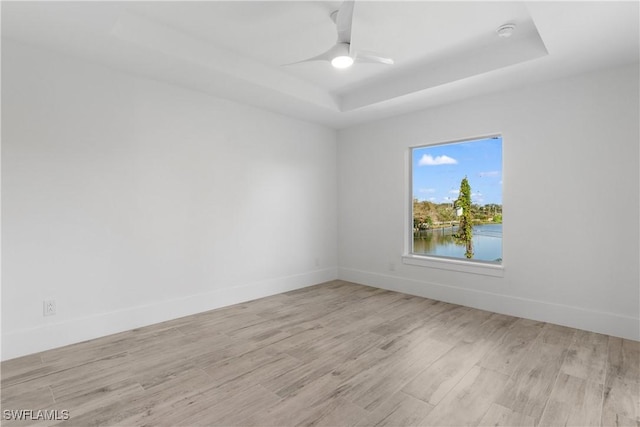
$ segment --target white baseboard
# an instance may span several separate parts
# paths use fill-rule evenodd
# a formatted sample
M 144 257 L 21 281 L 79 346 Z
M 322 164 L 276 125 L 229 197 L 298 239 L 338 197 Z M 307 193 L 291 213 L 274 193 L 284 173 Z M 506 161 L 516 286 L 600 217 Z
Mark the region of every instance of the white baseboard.
M 338 278 L 342 280 L 423 297 L 513 316 L 556 324 L 613 336 L 640 341 L 640 319 L 612 313 L 589 310 L 583 308 L 523 298 L 497 294 L 394 276 L 346 268 L 338 268 Z
M 297 289 L 337 279 L 337 268 L 329 268 L 311 272 L 261 281 L 237 287 L 221 289 L 202 294 L 192 295 L 186 297 L 153 303 L 66 321 L 44 325 L 40 327 L 10 332 L 2 335 L 2 361 L 42 351 L 88 340 L 198 313 Z

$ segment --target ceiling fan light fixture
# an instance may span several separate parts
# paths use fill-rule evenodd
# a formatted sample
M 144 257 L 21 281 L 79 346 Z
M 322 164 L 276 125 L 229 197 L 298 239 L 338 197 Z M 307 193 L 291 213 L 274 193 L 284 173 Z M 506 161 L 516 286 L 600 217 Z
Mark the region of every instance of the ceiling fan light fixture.
M 346 56 L 342 55 L 344 56 L 340 56 L 334 57 L 331 61 L 331 65 L 335 68 L 339 69 L 343 69 L 348 68 L 353 65 L 354 61 L 354 59 L 349 56 Z
M 330 17 L 335 22 L 336 26 L 338 39 L 335 45 L 325 52 L 319 55 L 300 61 L 286 65 L 291 65 L 299 63 L 317 61 L 325 61 L 330 62 L 333 67 L 337 69 L 345 69 L 351 67 L 356 62 L 360 62 L 384 64 L 390 65 L 394 63 L 392 59 L 380 56 L 374 53 L 369 53 L 353 50 L 351 47 L 351 37 L 353 20 L 354 0 L 343 0 L 342 4 L 338 10 L 331 13 Z
M 354 64 L 354 59 L 350 54 L 350 44 L 343 42 L 338 42 L 329 52 L 329 56 L 331 64 L 334 68 L 341 69 L 347 68 Z

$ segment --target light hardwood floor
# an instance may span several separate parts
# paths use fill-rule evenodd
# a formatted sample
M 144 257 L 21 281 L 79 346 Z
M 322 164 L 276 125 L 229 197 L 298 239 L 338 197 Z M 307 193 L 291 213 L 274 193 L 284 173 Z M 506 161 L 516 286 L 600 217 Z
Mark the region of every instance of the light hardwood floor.
M 640 425 L 640 343 L 633 341 L 483 311 L 340 281 L 335 281 L 3 362 L 2 366 L 2 405 L 4 409 L 69 410 L 70 420 L 40 423 L 68 426 L 111 425 L 239 425 L 268 426 L 320 425 L 389 426 L 503 425 L 508 426 L 562 425 L 591 426 Z M 4 421 L 2 425 L 18 425 L 24 422 Z

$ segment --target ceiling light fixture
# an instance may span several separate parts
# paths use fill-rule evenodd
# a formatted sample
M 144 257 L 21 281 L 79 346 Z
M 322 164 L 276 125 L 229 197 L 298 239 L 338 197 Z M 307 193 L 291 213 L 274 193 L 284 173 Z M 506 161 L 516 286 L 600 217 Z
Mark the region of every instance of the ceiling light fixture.
M 353 65 L 354 61 L 350 56 L 337 56 L 337 57 L 332 58 L 331 63 L 334 68 L 340 69 L 344 69 L 349 67 Z
M 511 37 L 517 25 L 509 23 L 511 24 L 505 24 L 499 27 L 498 27 L 496 31 L 499 37 L 506 38 Z
M 325 61 L 330 62 L 333 67 L 337 69 L 345 69 L 351 67 L 356 62 L 393 65 L 394 61 L 390 58 L 384 57 L 374 53 L 359 51 L 352 49 L 351 45 L 354 4 L 354 0 L 343 0 L 342 4 L 338 10 L 332 12 L 330 16 L 336 25 L 337 33 L 337 43 L 327 51 L 319 55 L 304 60 L 284 65 L 290 65 L 307 62 L 318 61 Z
M 331 55 L 331 63 L 334 68 L 342 69 L 350 67 L 354 63 L 354 59 L 350 55 L 350 44 L 344 42 L 340 43 L 340 42 L 327 52 Z

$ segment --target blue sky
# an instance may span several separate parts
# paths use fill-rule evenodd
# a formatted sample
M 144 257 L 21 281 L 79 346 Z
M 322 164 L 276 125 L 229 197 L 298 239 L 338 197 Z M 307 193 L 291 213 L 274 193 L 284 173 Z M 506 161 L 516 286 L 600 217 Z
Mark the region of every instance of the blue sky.
M 491 203 L 502 204 L 502 137 L 496 137 L 456 143 L 430 146 L 413 149 L 413 197 L 419 200 L 425 200 L 437 203 L 446 203 L 457 199 L 462 178 L 467 177 L 472 191 L 472 202 L 482 205 Z

